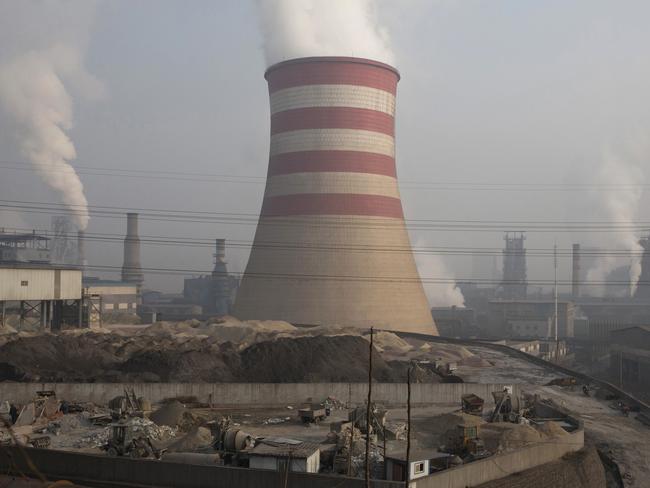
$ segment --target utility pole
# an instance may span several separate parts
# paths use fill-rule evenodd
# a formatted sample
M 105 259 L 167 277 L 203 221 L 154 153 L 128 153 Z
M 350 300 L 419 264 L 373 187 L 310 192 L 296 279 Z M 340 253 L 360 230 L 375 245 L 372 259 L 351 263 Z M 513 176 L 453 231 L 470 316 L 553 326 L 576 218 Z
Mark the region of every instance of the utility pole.
M 557 249 L 557 245 L 555 242 L 554 249 L 554 324 L 555 346 L 555 361 L 558 362 L 559 356 L 559 349 L 558 326 L 558 283 L 557 274 L 558 268 Z
M 373 365 L 372 361 L 373 355 L 373 340 L 374 330 L 371 326 L 370 332 L 369 355 L 368 384 L 368 391 L 366 415 L 366 439 L 365 462 L 365 482 L 366 488 L 370 488 L 370 420 L 371 410 L 372 388 L 372 369 Z
M 410 459 L 411 437 L 411 368 L 410 364 L 407 370 L 407 435 L 406 458 L 406 463 L 405 488 L 409 488 L 410 478 Z

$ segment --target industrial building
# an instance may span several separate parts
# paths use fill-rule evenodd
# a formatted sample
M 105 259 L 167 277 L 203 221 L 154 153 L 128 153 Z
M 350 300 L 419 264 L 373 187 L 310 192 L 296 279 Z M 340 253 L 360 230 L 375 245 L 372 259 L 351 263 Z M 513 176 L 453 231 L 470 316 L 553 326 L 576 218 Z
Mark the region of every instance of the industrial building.
M 83 325 L 82 289 L 81 284 L 81 270 L 77 269 L 31 264 L 0 264 L 0 325 L 7 323 L 8 314 L 18 314 L 18 326 L 22 328 L 44 330 L 60 330 L 64 324 L 75 326 Z
M 646 398 L 650 398 L 650 326 L 636 326 L 611 332 L 610 370 L 612 378 L 620 387 Z
M 487 331 L 494 336 L 514 338 L 550 338 L 555 336 L 555 302 L 551 300 L 493 300 L 488 303 L 488 318 Z M 572 301 L 558 301 L 557 306 L 558 310 L 557 331 L 558 337 L 563 338 L 574 337 L 574 327 L 575 307 Z
M 108 280 L 104 280 L 94 277 L 89 277 L 85 276 L 83 280 L 84 293 L 89 296 L 93 296 L 98 298 L 102 315 L 102 319 L 109 319 L 111 315 L 128 314 L 136 315 L 138 310 L 138 285 L 121 281 Z
M 341 324 L 437 334 L 412 254 L 396 178 L 394 129 L 395 99 L 399 73 L 391 66 L 370 60 L 344 57 L 309 57 L 282 62 L 268 68 L 265 75 L 269 87 L 271 111 L 271 136 L 269 166 L 264 199 L 251 253 L 232 314 L 241 319 L 272 319 L 307 325 Z
M 50 263 L 49 237 L 37 234 L 35 231 L 31 233 L 7 233 L 0 229 L 0 263 Z
M 523 233 L 512 233 L 514 234 L 507 233 L 504 237 L 505 243 L 505 247 L 503 251 L 503 278 L 501 286 L 501 297 L 504 299 L 510 299 L 525 300 L 527 296 L 527 274 L 526 251 L 524 245 L 525 237 Z
M 183 295 L 186 303 L 200 305 L 203 314 L 212 315 L 229 315 L 237 292 L 239 281 L 237 277 L 228 273 L 227 264 L 225 259 L 226 247 L 226 243 L 225 239 L 217 239 L 214 256 L 214 267 L 211 274 L 194 278 L 185 278 L 184 283 Z

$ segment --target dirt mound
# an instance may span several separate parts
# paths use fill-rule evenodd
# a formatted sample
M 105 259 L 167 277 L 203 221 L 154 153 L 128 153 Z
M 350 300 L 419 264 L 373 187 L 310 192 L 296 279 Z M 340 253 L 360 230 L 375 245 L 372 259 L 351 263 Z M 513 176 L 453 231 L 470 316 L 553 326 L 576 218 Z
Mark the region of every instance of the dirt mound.
M 167 448 L 167 452 L 190 452 L 205 446 L 209 446 L 213 441 L 211 431 L 204 427 L 194 427 L 183 437 L 170 444 Z
M 538 427 L 538 431 L 544 436 L 548 438 L 559 438 L 564 437 L 569 435 L 567 431 L 562 428 L 558 423 L 552 421 L 548 421 Z
M 285 338 L 255 344 L 244 350 L 241 355 L 242 374 L 261 382 L 306 382 L 315 381 L 338 382 L 354 382 L 367 380 L 368 369 L 368 342 L 358 336 L 338 336 L 326 337 L 318 336 L 316 337 L 304 337 L 293 339 Z M 393 372 L 380 355 L 374 355 L 373 376 L 377 381 L 390 381 L 393 377 Z
M 157 425 L 162 426 L 177 427 L 187 409 L 179 402 L 175 401 L 166 404 L 157 410 L 151 413 L 149 419 Z
M 490 367 L 494 365 L 486 360 L 480 357 L 475 355 L 461 359 L 458 363 L 458 365 L 481 368 L 482 367 Z
M 0 336 L 0 381 L 53 382 L 261 382 L 320 381 L 365 381 L 367 373 L 368 343 L 358 330 L 339 326 L 331 327 L 297 328 L 285 322 L 269 321 L 240 322 L 235 319 L 228 319 L 224 322 L 202 322 L 195 320 L 175 323 L 163 322 L 127 333 L 108 330 L 72 330 L 56 334 L 46 333 L 19 333 Z M 373 376 L 380 381 L 403 381 L 412 345 L 392 333 L 378 332 Z M 438 376 L 423 368 L 415 380 L 420 382 L 439 381 Z M 461 347 L 445 346 L 448 356 L 455 360 L 464 355 Z

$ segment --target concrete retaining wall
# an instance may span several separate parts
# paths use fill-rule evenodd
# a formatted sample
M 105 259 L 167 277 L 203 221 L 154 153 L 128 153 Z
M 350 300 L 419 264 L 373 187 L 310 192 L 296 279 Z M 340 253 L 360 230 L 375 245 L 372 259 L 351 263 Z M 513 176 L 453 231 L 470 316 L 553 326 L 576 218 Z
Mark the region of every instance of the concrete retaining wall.
M 549 442 L 522 448 L 512 452 L 508 452 L 454 468 L 450 469 L 422 478 L 410 485 L 414 488 L 417 483 L 417 488 L 463 488 L 475 486 L 491 481 L 503 478 L 507 476 L 557 460 L 567 453 L 578 451 L 584 447 L 584 430 L 579 430 L 564 437 Z
M 269 406 L 295 404 L 303 402 L 310 397 L 317 401 L 321 401 L 329 396 L 334 397 L 341 401 L 353 404 L 363 404 L 367 396 L 367 385 L 363 383 L 135 383 L 131 384 L 115 383 L 12 383 L 0 383 L 0 401 L 6 400 L 19 403 L 25 403 L 33 399 L 38 390 L 54 390 L 59 398 L 69 401 L 90 402 L 104 404 L 116 396 L 123 394 L 125 387 L 133 388 L 138 397 L 142 396 L 155 403 L 167 398 L 181 396 L 195 396 L 200 402 L 211 403 L 221 406 Z M 462 394 L 473 393 L 485 399 L 488 405 L 492 400 L 491 392 L 503 390 L 505 386 L 513 387 L 514 394 L 518 393 L 519 385 L 462 383 L 446 384 L 412 384 L 412 405 L 438 403 L 459 404 Z M 373 387 L 373 400 L 389 406 L 405 405 L 408 385 L 401 383 L 375 383 Z
M 27 465 L 23 453 L 27 455 L 41 474 L 52 480 L 66 480 L 92 487 L 123 487 L 138 488 L 142 487 L 173 488 L 257 488 L 263 487 L 310 488 L 365 488 L 364 480 L 327 475 L 299 473 L 289 473 L 286 483 L 284 474 L 276 471 L 242 468 L 182 464 L 151 460 L 139 460 L 41 449 L 25 448 L 22 452 L 16 447 L 0 447 L 0 472 L 14 474 L 24 473 L 36 478 L 36 473 Z M 380 481 L 374 481 L 371 488 L 402 488 L 404 483 Z

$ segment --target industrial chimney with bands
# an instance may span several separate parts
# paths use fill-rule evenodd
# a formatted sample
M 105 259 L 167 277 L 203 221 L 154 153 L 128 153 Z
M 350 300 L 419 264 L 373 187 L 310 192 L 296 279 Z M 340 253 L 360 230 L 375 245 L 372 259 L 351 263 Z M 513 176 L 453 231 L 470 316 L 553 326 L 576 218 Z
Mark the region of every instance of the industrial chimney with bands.
M 234 315 L 241 319 L 272 319 L 307 325 L 325 325 L 336 324 L 437 334 L 412 253 L 397 183 L 394 132 L 395 98 L 399 73 L 393 67 L 371 60 L 342 57 L 314 57 L 290 60 L 271 66 L 264 74 L 269 86 L 271 113 L 270 157 L 264 199 L 250 256 L 235 303 Z

